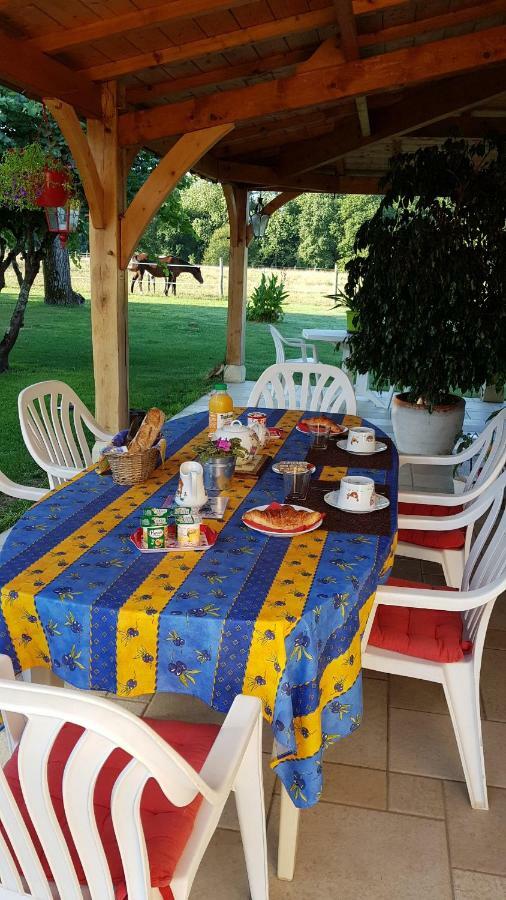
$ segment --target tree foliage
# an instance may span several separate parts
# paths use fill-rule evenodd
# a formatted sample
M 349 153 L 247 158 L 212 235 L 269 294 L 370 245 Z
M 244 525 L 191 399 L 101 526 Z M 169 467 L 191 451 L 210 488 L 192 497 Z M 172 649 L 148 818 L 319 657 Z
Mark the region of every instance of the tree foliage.
M 506 287 L 506 144 L 502 141 L 486 141 L 473 146 L 462 140 L 450 140 L 441 147 L 422 148 L 411 154 L 401 154 L 392 161 L 386 181 L 387 191 L 376 213 L 358 229 L 354 256 L 348 266 L 347 298 L 350 308 L 359 314 L 359 330 L 351 339 L 351 365 L 359 371 L 372 371 L 379 380 L 409 388 L 411 400 L 421 398 L 430 406 L 444 401 L 451 390 L 478 390 L 485 381 L 504 383 L 506 372 L 506 309 L 504 303 Z

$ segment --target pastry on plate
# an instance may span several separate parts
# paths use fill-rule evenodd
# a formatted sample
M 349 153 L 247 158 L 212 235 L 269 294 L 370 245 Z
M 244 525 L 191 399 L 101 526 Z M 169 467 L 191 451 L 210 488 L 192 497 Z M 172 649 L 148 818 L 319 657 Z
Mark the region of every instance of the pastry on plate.
M 309 429 L 319 425 L 325 425 L 329 426 L 331 434 L 340 434 L 347 430 L 345 426 L 337 424 L 329 418 L 325 416 L 314 416 L 316 417 L 306 418 L 301 420 L 300 424 Z
M 284 504 L 273 508 L 259 509 L 254 509 L 246 513 L 244 517 L 247 522 L 265 528 L 281 531 L 293 531 L 300 528 L 310 528 L 322 520 L 322 513 L 309 510 L 296 509 L 290 505 Z

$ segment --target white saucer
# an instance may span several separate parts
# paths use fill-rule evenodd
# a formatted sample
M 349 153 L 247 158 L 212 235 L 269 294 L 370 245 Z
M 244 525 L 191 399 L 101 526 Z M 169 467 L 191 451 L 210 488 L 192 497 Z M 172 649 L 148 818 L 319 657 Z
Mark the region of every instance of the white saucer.
M 385 443 L 378 441 L 375 442 L 375 449 L 371 450 L 364 451 L 360 450 L 351 450 L 347 445 L 347 440 L 341 440 L 336 442 L 337 447 L 351 454 L 364 456 L 366 455 L 370 455 L 381 452 L 387 450 L 387 446 Z
M 388 498 L 382 495 L 378 494 L 375 495 L 375 504 L 374 508 L 368 510 L 356 509 L 356 510 L 341 506 L 339 502 L 340 492 L 338 491 L 332 491 L 324 495 L 324 499 L 327 504 L 342 511 L 351 513 L 352 514 L 366 514 L 387 508 L 391 504 Z
M 285 461 L 280 461 L 272 465 L 272 470 L 277 474 L 283 475 L 286 474 L 282 471 L 280 471 L 279 465 Z M 307 469 L 306 468 L 307 473 L 312 474 L 314 473 L 316 468 L 313 464 L 302 461 L 306 465 Z M 299 473 L 302 474 L 304 473 Z

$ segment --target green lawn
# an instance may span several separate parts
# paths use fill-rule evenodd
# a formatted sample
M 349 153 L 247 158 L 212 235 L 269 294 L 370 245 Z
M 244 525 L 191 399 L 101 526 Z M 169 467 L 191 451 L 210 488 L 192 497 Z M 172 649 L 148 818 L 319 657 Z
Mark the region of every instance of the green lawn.
M 131 299 L 129 305 L 130 363 L 130 406 L 144 408 L 157 404 L 170 416 L 209 390 L 206 374 L 224 359 L 226 332 L 226 302 L 202 294 L 197 287 L 194 297 L 183 296 L 176 299 Z M 35 290 L 27 309 L 25 323 L 11 356 L 9 372 L 0 376 L 0 469 L 19 482 L 46 485 L 46 477 L 30 457 L 23 444 L 18 421 L 17 398 L 21 388 L 40 380 L 58 379 L 68 383 L 92 410 L 94 405 L 89 304 L 78 308 L 57 308 L 45 306 Z M 331 310 L 331 301 L 300 295 L 288 301 L 285 320 L 280 327 L 286 336 L 299 336 L 303 327 L 344 327 L 344 319 Z M 247 379 L 254 379 L 275 360 L 273 343 L 266 324 L 248 323 L 246 337 Z M 0 531 L 9 526 L 26 505 L 0 499 Z M 0 335 L 7 325 L 15 295 L 3 292 L 0 296 Z M 319 344 L 319 353 L 323 362 L 335 362 L 341 359 L 331 345 Z

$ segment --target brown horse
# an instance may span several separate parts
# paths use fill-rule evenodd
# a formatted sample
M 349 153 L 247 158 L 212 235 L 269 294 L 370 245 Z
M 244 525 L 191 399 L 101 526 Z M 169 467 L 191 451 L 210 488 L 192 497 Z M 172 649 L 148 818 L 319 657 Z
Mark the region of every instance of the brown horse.
M 154 293 L 154 279 L 158 277 L 164 278 L 164 293 L 167 297 L 172 286 L 172 295 L 176 296 L 176 278 L 184 272 L 191 274 L 201 285 L 203 281 L 200 267 L 194 265 L 183 259 L 171 255 L 162 257 L 158 257 L 156 261 L 149 260 L 147 253 L 138 253 L 133 255 L 128 268 L 134 273 L 131 282 L 131 293 L 137 280 L 142 291 L 144 273 L 148 274 L 148 292 L 153 284 Z

